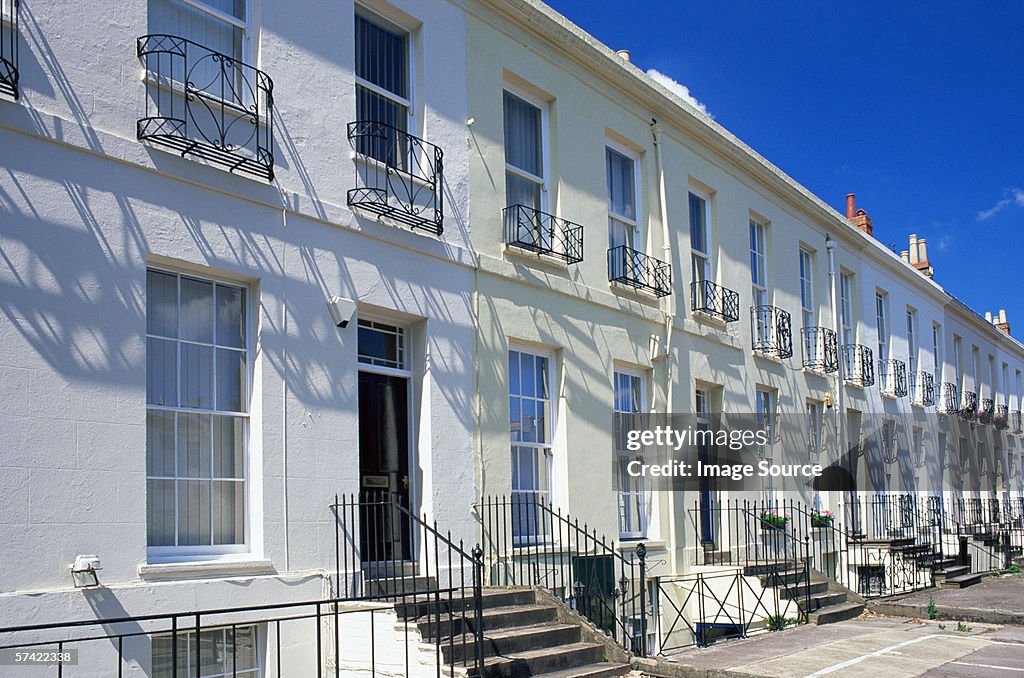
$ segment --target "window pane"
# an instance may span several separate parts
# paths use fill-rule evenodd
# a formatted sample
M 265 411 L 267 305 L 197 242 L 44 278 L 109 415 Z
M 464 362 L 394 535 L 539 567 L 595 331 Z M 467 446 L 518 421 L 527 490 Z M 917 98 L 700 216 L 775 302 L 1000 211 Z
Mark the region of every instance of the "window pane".
M 175 414 L 171 412 L 155 410 L 149 410 L 147 414 L 147 475 L 173 477 L 175 473 Z
M 176 377 L 177 367 L 176 342 L 152 338 L 147 340 L 147 403 L 152 405 L 177 406 L 177 381 Z
M 179 545 L 209 545 L 211 541 L 210 490 L 210 481 L 185 480 L 177 481 L 178 499 L 178 521 Z
M 513 441 L 522 441 L 522 434 L 520 400 L 518 397 L 510 397 L 510 427 L 511 437 Z
M 535 357 L 536 377 L 536 397 L 545 399 L 548 398 L 547 359 L 543 357 Z
M 244 351 L 238 351 L 230 349 L 216 349 L 217 371 L 217 400 L 216 409 L 227 411 L 245 411 L 243 404 L 246 389 L 245 378 L 245 369 L 246 355 Z
M 360 15 L 355 16 L 355 49 L 356 75 L 402 98 L 408 98 L 406 46 L 406 36 L 387 29 Z
M 233 481 L 213 481 L 213 513 L 215 517 L 213 544 L 238 544 L 244 542 L 244 487 L 241 483 Z
M 177 337 L 178 310 L 177 289 L 177 279 L 175 275 L 149 270 L 147 274 L 147 334 L 169 337 Z
M 541 210 L 541 185 L 510 172 L 506 172 L 506 202 L 508 206 L 517 205 L 523 205 L 537 210 Z
M 209 478 L 211 471 L 211 415 L 199 414 L 179 413 L 178 418 L 178 446 L 177 473 L 178 477 L 201 478 Z
M 705 217 L 706 219 L 705 205 L 705 201 L 699 197 L 690 192 L 689 197 L 690 227 L 691 248 L 700 252 L 707 253 Z
M 181 336 L 184 340 L 213 343 L 213 283 L 182 277 L 181 282 Z
M 213 428 L 213 463 L 212 476 L 220 478 L 244 478 L 244 449 L 243 445 L 245 421 L 241 417 L 213 416 L 212 420 Z
M 536 385 L 535 356 L 527 353 L 521 353 L 520 358 L 522 385 L 522 394 L 531 397 L 536 395 Z
M 504 139 L 506 163 L 537 176 L 543 176 L 541 136 L 541 109 L 506 91 L 504 95 Z
M 237 628 L 234 635 L 234 643 L 235 647 L 234 654 L 239 671 L 254 669 L 258 667 L 256 653 L 257 643 L 256 632 L 256 628 L 252 626 Z M 229 656 L 229 671 L 231 666 Z
M 408 142 L 402 133 L 407 132 L 408 112 L 407 108 L 365 88 L 357 87 L 357 116 L 360 121 L 369 121 L 388 126 L 369 126 L 358 142 L 357 151 L 361 154 L 400 169 L 406 169 L 407 163 Z
M 519 363 L 519 352 L 513 351 L 509 351 L 509 384 L 510 394 L 521 394 Z
M 636 221 L 634 161 L 626 156 L 610 148 L 606 148 L 606 155 L 609 211 L 631 221 Z
M 149 546 L 173 546 L 175 542 L 175 480 L 147 480 L 147 533 Z
M 242 60 L 242 30 L 200 9 L 180 0 L 149 0 L 148 24 L 150 33 L 165 33 L 188 39 L 208 49 Z M 213 59 L 206 59 L 198 64 L 190 73 L 190 82 L 199 89 L 205 89 L 220 67 Z M 206 4 L 244 20 L 244 0 L 207 0 Z
M 244 290 L 234 287 L 217 284 L 216 289 L 217 315 L 216 320 L 216 344 L 223 346 L 245 348 Z
M 180 376 L 181 384 L 181 406 L 193 408 L 214 409 L 213 388 L 213 351 L 211 347 L 192 344 L 181 344 L 180 348 L 181 352 Z

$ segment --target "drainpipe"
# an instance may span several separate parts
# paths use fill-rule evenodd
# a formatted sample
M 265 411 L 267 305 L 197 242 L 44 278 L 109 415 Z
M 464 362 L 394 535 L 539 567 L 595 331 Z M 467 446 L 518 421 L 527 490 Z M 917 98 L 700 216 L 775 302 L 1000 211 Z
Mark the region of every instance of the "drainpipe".
M 836 395 L 836 431 L 837 443 L 840 457 L 848 452 L 848 443 L 846 437 L 844 394 L 844 362 L 842 354 L 841 313 L 838 297 L 838 282 L 835 267 L 835 260 L 834 251 L 836 247 L 836 241 L 826 234 L 826 246 L 829 264 L 829 274 L 831 293 L 831 306 L 833 330 L 836 336 L 837 348 Z M 852 473 L 852 458 L 848 462 Z
M 661 151 L 661 141 L 662 131 L 656 120 L 652 118 L 651 127 L 658 180 L 659 214 L 661 222 L 663 243 L 662 248 L 664 261 L 671 266 L 673 260 L 667 204 L 666 184 Z M 665 381 L 665 413 L 670 413 L 673 401 L 673 376 L 671 348 L 674 324 L 675 306 L 675 294 L 670 294 L 665 297 L 663 310 L 665 327 L 664 361 Z M 675 510 L 669 510 L 669 535 L 677 535 L 675 515 Z M 676 566 L 676 549 L 672 548 L 670 555 L 672 572 L 679 571 Z

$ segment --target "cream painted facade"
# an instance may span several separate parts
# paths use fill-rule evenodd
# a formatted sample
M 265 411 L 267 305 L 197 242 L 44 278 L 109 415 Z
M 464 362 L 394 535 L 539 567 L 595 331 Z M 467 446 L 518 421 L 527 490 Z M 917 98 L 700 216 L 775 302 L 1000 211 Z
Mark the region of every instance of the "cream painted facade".
M 697 388 L 708 392 L 711 411 L 754 413 L 759 389 L 772 393 L 774 413 L 793 414 L 779 444 L 805 445 L 804 414 L 810 401 L 822 408 L 823 463 L 837 459 L 839 402 L 847 410 L 890 420 L 896 431 L 898 458 L 890 464 L 880 458 L 875 432 L 865 431 L 867 451 L 858 460 L 858 488 L 866 494 L 920 492 L 958 474 L 948 463 L 956 436 L 989 436 L 988 455 L 1000 455 L 1004 475 L 997 484 L 994 470 L 979 479 L 981 496 L 1020 496 L 1020 436 L 937 416 L 935 409 L 911 405 L 909 397 L 883 397 L 878 386 L 843 385 L 840 401 L 835 374 L 824 375 L 801 367 L 801 249 L 809 255 L 814 298 L 810 311 L 817 326 L 834 327 L 826 237 L 834 240 L 837 296 L 840 272 L 851 277 L 851 341 L 873 348 L 876 373 L 879 367 L 876 294 L 882 295 L 890 329 L 884 347 L 889 357 L 909 361 L 907 313 L 913 313 L 916 370 L 937 374 L 936 395 L 942 382 L 958 383 L 958 389 L 979 389 L 1013 411 L 1021 409 L 1019 373 L 1024 366 L 1024 347 L 981 318 L 725 130 L 542 3 L 473 1 L 468 4 L 470 184 L 474 247 L 479 255 L 476 291 L 480 416 L 481 492 L 500 495 L 514 490 L 509 438 L 509 378 L 506 363 L 510 348 L 550 356 L 552 427 L 550 497 L 552 503 L 608 535 L 619 534 L 617 498 L 613 486 L 613 379 L 616 371 L 634 371 L 647 379 L 644 411 L 694 413 Z M 583 226 L 583 261 L 568 264 L 505 244 L 502 211 L 507 203 L 504 91 L 541 109 L 542 210 Z M 637 195 L 637 250 L 671 264 L 671 294 L 660 298 L 608 282 L 609 209 L 606 146 L 635 159 Z M 692 561 L 695 493 L 648 492 L 649 523 L 644 536 L 660 572 L 683 573 Z M 690 192 L 704 197 L 708 204 L 709 280 L 739 293 L 739 320 L 727 324 L 691 311 Z M 753 352 L 749 310 L 753 302 L 749 222 L 763 224 L 765 261 L 764 302 L 791 313 L 794 356 L 783 361 Z M 965 353 L 959 374 L 954 374 L 953 335 L 960 337 Z M 820 497 L 822 508 L 837 508 L 844 497 L 829 492 Z M 978 387 L 967 365 L 974 347 L 979 357 Z M 925 462 L 913 463 L 912 443 L 917 440 Z M 934 359 L 933 326 L 940 356 Z M 936 449 L 944 436 L 947 452 Z

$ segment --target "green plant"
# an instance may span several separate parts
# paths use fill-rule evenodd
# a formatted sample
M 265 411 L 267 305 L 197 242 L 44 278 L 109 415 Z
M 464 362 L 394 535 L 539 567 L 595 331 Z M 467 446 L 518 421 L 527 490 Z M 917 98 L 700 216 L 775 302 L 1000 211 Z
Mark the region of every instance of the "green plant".
M 1012 565 L 1008 568 L 1007 572 L 1013 574 L 1018 574 L 1022 572 L 1021 568 L 1016 565 Z
M 768 615 L 766 619 L 766 628 L 770 631 L 780 631 L 784 629 L 789 625 L 795 622 L 797 620 L 779 615 Z
M 941 630 L 945 630 L 947 625 L 939 623 L 941 624 L 938 624 L 938 628 Z
M 784 526 L 789 522 L 791 518 L 790 514 L 777 511 L 772 508 L 761 513 L 760 518 L 763 524 L 773 527 L 780 527 Z
M 929 596 L 929 602 L 927 608 L 928 617 L 931 621 L 937 618 L 937 607 L 933 596 Z
M 957 622 L 957 631 L 962 632 L 970 632 L 972 627 L 962 622 Z

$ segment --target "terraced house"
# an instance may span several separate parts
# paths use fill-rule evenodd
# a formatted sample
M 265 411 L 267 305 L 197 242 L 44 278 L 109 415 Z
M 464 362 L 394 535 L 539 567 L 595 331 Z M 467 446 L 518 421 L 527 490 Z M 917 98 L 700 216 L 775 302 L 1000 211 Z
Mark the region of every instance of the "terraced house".
M 0 205 L 3 425 L 10 434 L 0 454 L 4 557 L 0 645 L 77 651 L 66 669 L 137 675 L 337 675 L 379 670 L 405 676 L 466 670 L 485 675 L 620 675 L 633 658 L 800 622 L 824 623 L 859 613 L 863 599 L 937 585 L 968 585 L 1024 547 L 1020 434 L 1024 352 L 1002 312 L 980 316 L 946 291 L 917 234 L 900 255 L 874 239 L 871 219 L 850 194 L 840 214 L 712 120 L 539 1 L 493 0 L 346 3 L 166 0 L 64 8 L 7 0 L 0 43 Z M 820 464 L 838 471 L 835 484 L 733 490 L 711 481 L 673 493 L 631 476 L 617 420 L 674 412 L 707 427 L 720 415 L 747 416 L 771 436 L 758 457 Z

